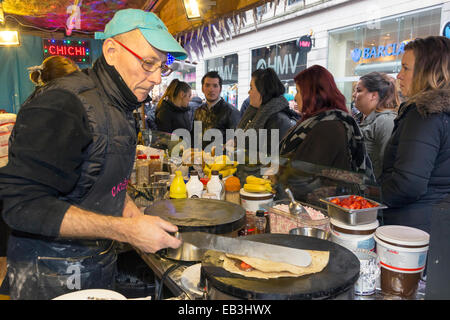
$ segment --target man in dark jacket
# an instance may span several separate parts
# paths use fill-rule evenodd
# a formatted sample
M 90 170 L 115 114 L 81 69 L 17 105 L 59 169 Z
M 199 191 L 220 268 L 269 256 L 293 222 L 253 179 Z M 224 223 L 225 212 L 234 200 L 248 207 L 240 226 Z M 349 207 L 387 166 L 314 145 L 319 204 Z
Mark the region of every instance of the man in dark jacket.
M 240 112 L 230 104 L 226 102 L 220 96 L 222 88 L 222 79 L 217 71 L 210 71 L 203 76 L 202 81 L 202 91 L 205 96 L 206 102 L 201 105 L 195 112 L 194 117 L 194 131 L 196 126 L 195 121 L 200 121 L 202 125 L 202 136 L 203 136 L 208 129 L 219 129 L 221 132 L 223 137 L 222 141 L 217 141 L 222 144 L 225 143 L 226 135 L 226 129 L 235 129 L 240 119 Z M 203 141 L 203 148 L 211 142 L 209 141 Z M 195 138 L 200 139 L 201 137 L 194 137 Z
M 76 290 L 94 288 L 112 289 L 114 284 L 116 259 L 114 241 L 127 242 L 145 252 L 153 252 L 166 247 L 177 247 L 182 243 L 167 232 L 177 232 L 176 226 L 156 217 L 143 215 L 126 193 L 127 186 L 134 162 L 137 138 L 133 111 L 140 106 L 154 86 L 161 82 L 161 76 L 170 72 L 165 64 L 168 52 L 180 59 L 185 59 L 186 53 L 172 37 L 160 19 L 152 13 L 134 9 L 117 11 L 114 17 L 106 26 L 104 33 L 96 33 L 96 39 L 104 39 L 102 54 L 93 67 L 55 80 L 40 89 L 21 107 L 10 141 L 9 164 L 0 170 L 0 197 L 4 199 L 3 218 L 12 230 L 8 245 L 8 275 L 11 299 L 50 299 Z

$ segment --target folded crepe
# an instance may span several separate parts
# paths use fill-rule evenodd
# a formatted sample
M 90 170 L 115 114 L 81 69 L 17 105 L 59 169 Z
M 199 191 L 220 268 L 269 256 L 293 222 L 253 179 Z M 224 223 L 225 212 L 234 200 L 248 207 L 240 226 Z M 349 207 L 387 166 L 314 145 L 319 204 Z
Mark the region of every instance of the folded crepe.
M 263 279 L 268 279 L 284 277 L 297 277 L 309 274 L 320 272 L 325 268 L 329 260 L 329 251 L 325 251 L 305 250 L 310 253 L 312 260 L 311 264 L 306 267 L 302 267 L 286 263 L 278 262 L 232 254 L 224 254 L 223 268 L 227 271 L 249 277 Z M 240 267 L 242 262 L 252 267 L 247 270 Z

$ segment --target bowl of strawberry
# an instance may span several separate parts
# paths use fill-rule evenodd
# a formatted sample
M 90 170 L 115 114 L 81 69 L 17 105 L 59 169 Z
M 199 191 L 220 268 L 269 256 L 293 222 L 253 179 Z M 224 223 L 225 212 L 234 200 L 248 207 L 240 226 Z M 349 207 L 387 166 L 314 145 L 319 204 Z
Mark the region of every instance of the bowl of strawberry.
M 357 195 L 343 195 L 341 196 L 335 196 L 322 199 L 320 200 L 327 204 L 328 213 L 330 217 L 337 220 L 350 225 L 355 225 L 368 224 L 373 222 L 377 219 L 378 211 L 387 207 L 373 200 Z

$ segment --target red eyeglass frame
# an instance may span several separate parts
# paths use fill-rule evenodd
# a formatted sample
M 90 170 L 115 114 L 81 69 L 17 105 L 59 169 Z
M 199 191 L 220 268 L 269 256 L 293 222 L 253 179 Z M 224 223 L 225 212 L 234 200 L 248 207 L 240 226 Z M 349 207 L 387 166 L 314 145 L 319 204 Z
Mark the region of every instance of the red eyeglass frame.
M 158 68 L 158 67 L 154 70 L 147 70 L 143 65 L 150 64 L 152 63 L 149 63 L 143 58 L 130 49 L 118 40 L 112 38 L 112 39 L 137 58 L 143 63 L 141 65 L 144 70 L 148 72 L 154 72 L 159 69 Z M 168 66 L 164 64 L 159 67 L 159 68 L 161 71 L 161 76 L 165 77 L 171 74 L 173 70 Z

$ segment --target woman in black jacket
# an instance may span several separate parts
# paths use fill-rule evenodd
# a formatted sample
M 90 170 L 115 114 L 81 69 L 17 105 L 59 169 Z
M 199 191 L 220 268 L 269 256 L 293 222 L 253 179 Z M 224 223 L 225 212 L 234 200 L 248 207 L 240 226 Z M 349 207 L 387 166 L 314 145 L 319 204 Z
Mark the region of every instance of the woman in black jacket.
M 383 162 L 383 172 L 381 178 L 381 187 L 383 202 L 390 208 L 383 211 L 384 224 L 405 225 L 421 229 L 427 232 L 431 232 L 431 215 L 433 205 L 446 201 L 450 201 L 450 47 L 450 39 L 443 37 L 431 36 L 424 39 L 417 39 L 405 45 L 405 52 L 402 59 L 402 68 L 398 76 L 402 93 L 408 99 L 400 107 L 391 138 L 386 147 Z
M 299 118 L 296 112 L 290 109 L 288 101 L 284 97 L 285 88 L 272 68 L 260 69 L 253 72 L 250 84 L 249 96 L 250 104 L 244 113 L 236 129 L 247 131 L 253 128 L 257 132 L 261 129 L 267 129 L 267 152 L 271 154 L 271 136 L 277 133 L 278 135 L 277 144 L 281 140 L 291 127 L 293 127 Z M 259 142 L 258 145 L 250 144 L 250 147 L 259 146 Z M 265 150 L 258 150 L 265 153 Z
M 169 85 L 157 106 L 155 113 L 157 130 L 169 133 L 171 133 L 177 129 L 185 129 L 191 131 L 193 124 L 192 113 L 191 115 L 189 104 L 191 97 L 191 87 L 185 82 L 174 79 Z
M 359 127 L 353 117 L 349 114 L 345 104 L 345 98 L 338 89 L 330 72 L 321 66 L 315 65 L 299 73 L 295 78 L 297 93 L 295 97 L 298 107 L 302 115 L 302 119 L 286 136 L 280 144 L 280 155 L 288 157 L 292 160 L 298 160 L 320 165 L 332 167 L 362 173 L 374 180 L 372 165 L 367 153 L 364 143 L 364 139 Z

